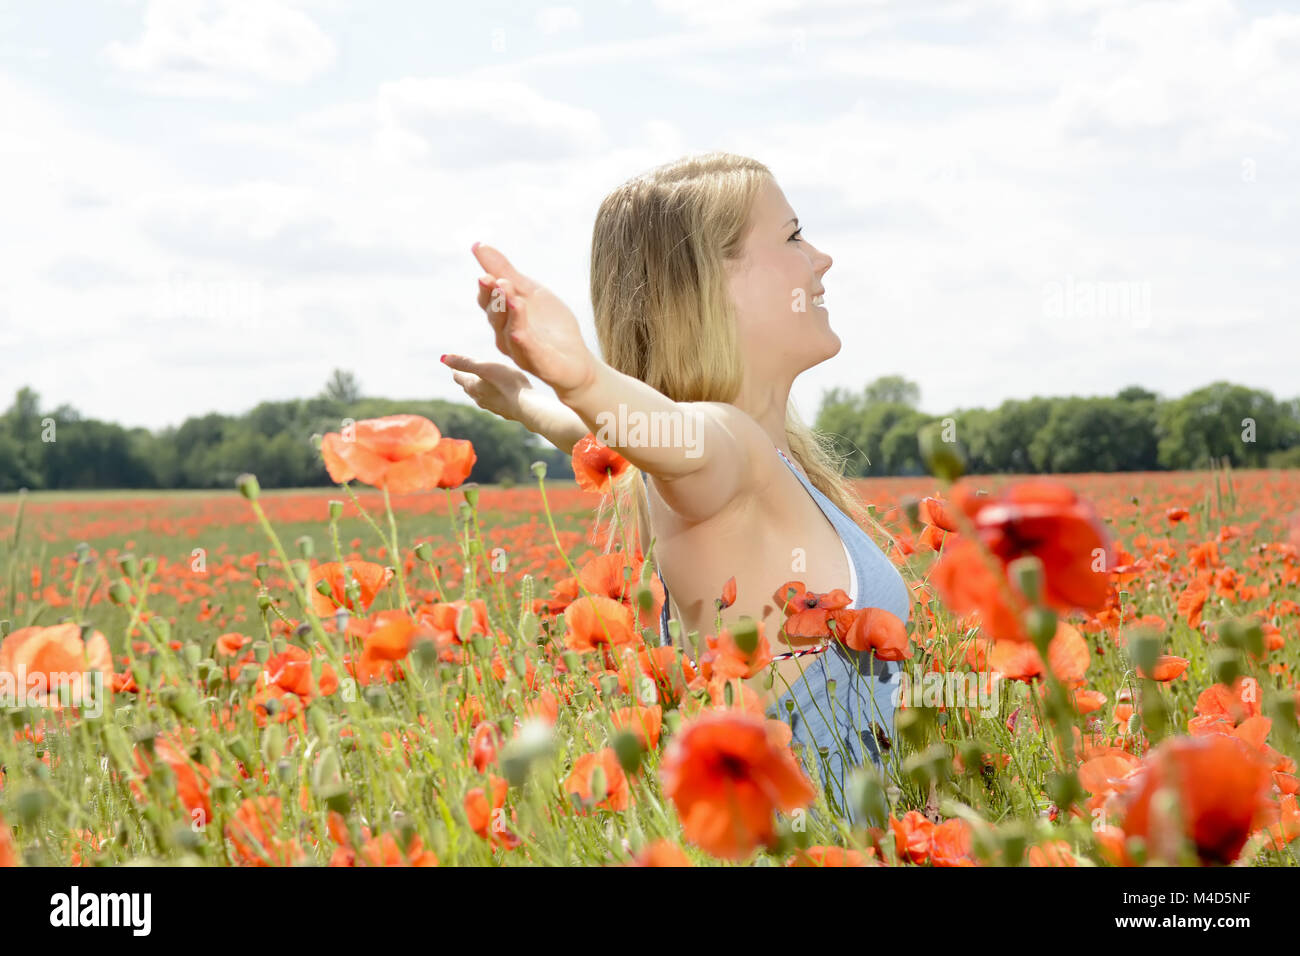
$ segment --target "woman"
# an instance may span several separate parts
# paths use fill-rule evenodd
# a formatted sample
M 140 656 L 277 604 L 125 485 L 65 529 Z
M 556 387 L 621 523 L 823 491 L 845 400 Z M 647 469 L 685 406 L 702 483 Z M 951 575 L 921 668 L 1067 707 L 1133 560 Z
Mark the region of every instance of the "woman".
M 795 376 L 837 355 L 841 346 L 821 298 L 832 259 L 804 238 L 794 213 L 768 168 L 750 158 L 714 152 L 661 166 L 620 186 L 600 205 L 592 240 L 591 295 L 603 361 L 588 350 L 572 312 L 543 286 L 519 272 L 497 249 L 475 243 L 474 254 L 487 274 L 479 279 L 479 301 L 495 331 L 498 349 L 554 390 L 554 399 L 534 388 L 518 368 L 444 355 L 461 387 L 482 407 L 522 423 L 566 452 L 591 431 L 650 478 L 632 481 L 640 543 L 654 539 L 654 556 L 684 632 L 713 633 L 717 598 L 728 578 L 736 577 L 737 602 L 723 618 L 724 627 L 747 615 L 761 621 L 778 661 L 775 682 L 766 673 L 750 679 L 770 715 L 791 723 L 794 744 L 807 744 L 833 802 L 845 809 L 846 769 L 869 758 L 878 764 L 893 735 L 898 666 L 834 645 L 789 644 L 780 633 L 785 615 L 773 596 L 783 583 L 798 579 L 814 592 L 846 591 L 853 607 L 881 607 L 909 620 L 910 592 L 896 568 L 850 515 L 861 509 L 819 435 L 798 420 L 789 398 Z

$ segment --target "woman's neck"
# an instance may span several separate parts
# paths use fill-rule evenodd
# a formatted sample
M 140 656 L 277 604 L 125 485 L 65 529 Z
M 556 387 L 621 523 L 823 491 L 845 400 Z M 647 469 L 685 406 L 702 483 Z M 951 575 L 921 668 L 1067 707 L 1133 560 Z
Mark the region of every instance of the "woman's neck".
M 786 426 L 791 382 L 764 382 L 756 390 L 743 385 L 740 393 L 732 404 L 749 414 L 768 434 L 774 446 L 788 457 L 792 457 L 786 431 Z

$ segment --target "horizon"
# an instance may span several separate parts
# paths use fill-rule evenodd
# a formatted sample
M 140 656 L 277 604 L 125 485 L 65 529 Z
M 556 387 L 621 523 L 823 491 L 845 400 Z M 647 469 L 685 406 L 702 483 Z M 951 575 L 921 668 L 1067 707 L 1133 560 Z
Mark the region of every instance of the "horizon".
M 323 398 L 319 393 L 286 398 L 263 398 L 243 408 L 228 412 L 214 409 L 192 413 L 185 419 L 154 426 L 138 425 L 101 418 L 73 405 L 73 409 L 84 419 L 93 419 L 120 426 L 128 430 L 143 428 L 152 433 L 178 428 L 191 418 L 201 418 L 214 414 L 237 418 L 250 412 L 260 404 L 281 402 L 291 403 Z M 1136 383 L 1118 387 L 1113 394 L 1080 394 L 1036 395 L 1007 398 L 988 406 L 966 406 L 935 411 L 925 408 L 923 398 L 913 407 L 922 414 L 936 416 L 958 413 L 976 408 L 995 409 L 1007 401 L 1082 399 L 1098 399 L 1115 398 L 1117 394 L 1127 388 L 1138 387 L 1147 388 Z M 445 401 L 488 414 L 467 398 L 433 396 L 392 398 L 384 395 L 370 395 L 363 392 L 356 401 L 376 400 L 398 404 L 408 402 L 412 404 L 431 401 Z M 1193 387 L 1187 391 L 1192 392 L 1218 384 L 1227 384 L 1258 390 L 1257 386 L 1247 383 L 1216 379 Z M 807 418 L 814 418 L 823 401 L 828 390 L 824 390 L 814 409 L 799 408 L 799 412 Z M 1300 387 L 1294 395 L 1270 394 L 1280 402 L 1300 401 Z M 1177 400 L 1188 392 L 1173 395 L 1156 392 L 1158 401 Z M 856 394 L 872 383 L 866 382 L 851 390 Z M 38 393 L 42 406 L 46 405 L 45 397 Z M 54 407 L 46 407 L 44 411 L 52 411 Z M 20 385 L 16 391 L 29 386 Z

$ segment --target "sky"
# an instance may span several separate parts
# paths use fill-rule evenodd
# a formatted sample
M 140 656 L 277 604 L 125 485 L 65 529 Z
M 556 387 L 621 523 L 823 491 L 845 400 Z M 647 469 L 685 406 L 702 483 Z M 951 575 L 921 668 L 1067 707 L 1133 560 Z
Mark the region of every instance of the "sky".
M 1225 378 L 1287 399 L 1300 393 L 1300 7 L 1285 2 L 1061 0 L 617 0 L 569 5 L 322 0 L 46 0 L 0 8 L 0 407 L 24 384 L 39 391 L 44 410 L 67 403 L 86 416 L 156 429 L 210 411 L 238 414 L 259 402 L 316 395 L 335 366 L 351 370 L 369 396 L 470 401 L 438 359 L 445 352 L 502 360 L 478 305 L 473 241 L 488 241 L 569 303 L 597 351 L 587 283 L 592 223 L 602 197 L 625 180 L 686 154 L 721 149 L 757 158 L 772 170 L 811 242 L 835 260 L 822 280 L 840 354 L 796 379 L 792 397 L 808 421 L 830 386 L 856 390 L 881 375 L 901 375 L 920 385 L 922 410 L 936 414 L 1036 395 L 1108 395 L 1135 383 L 1170 398 Z

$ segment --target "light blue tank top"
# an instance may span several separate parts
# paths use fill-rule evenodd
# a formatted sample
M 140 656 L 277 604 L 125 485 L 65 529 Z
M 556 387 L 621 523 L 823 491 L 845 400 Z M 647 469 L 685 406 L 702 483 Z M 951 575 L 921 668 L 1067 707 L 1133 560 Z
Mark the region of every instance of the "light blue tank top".
M 776 452 L 799 480 L 836 530 L 849 558 L 850 572 L 853 577 L 853 599 L 849 606 L 853 608 L 878 607 L 894 613 L 905 624 L 909 622 L 911 602 L 909 590 L 897 568 L 864 530 L 809 481 L 777 447 Z M 659 576 L 665 594 L 660 623 L 661 644 L 668 645 L 671 641 L 668 626 L 668 588 L 660 572 Z M 805 582 L 815 590 L 814 582 Z M 642 472 L 643 479 L 648 483 L 648 477 Z

